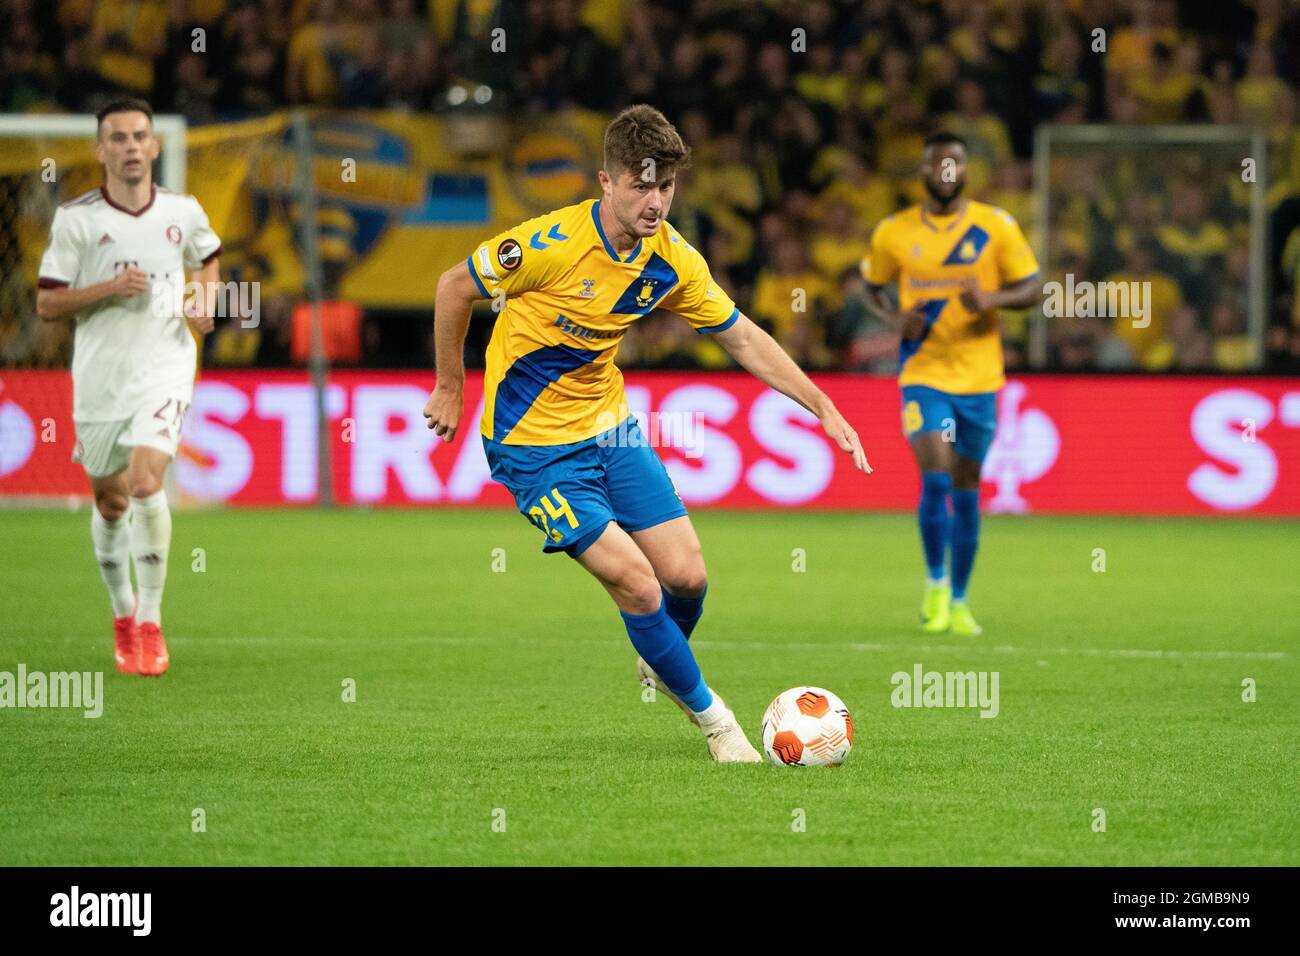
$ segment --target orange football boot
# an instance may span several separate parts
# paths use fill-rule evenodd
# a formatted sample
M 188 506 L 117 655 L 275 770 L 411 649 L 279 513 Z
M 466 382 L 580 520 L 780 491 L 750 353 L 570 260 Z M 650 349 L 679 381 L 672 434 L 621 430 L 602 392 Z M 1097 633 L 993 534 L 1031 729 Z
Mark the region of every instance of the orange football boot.
M 169 667 L 169 658 L 165 642 L 160 627 L 151 621 L 138 624 L 138 631 L 140 636 L 139 673 L 145 676 L 161 676 Z
M 133 611 L 131 615 L 122 617 L 115 617 L 113 623 L 115 638 L 115 659 L 118 670 L 124 674 L 134 674 L 139 672 L 140 642 L 138 628 Z

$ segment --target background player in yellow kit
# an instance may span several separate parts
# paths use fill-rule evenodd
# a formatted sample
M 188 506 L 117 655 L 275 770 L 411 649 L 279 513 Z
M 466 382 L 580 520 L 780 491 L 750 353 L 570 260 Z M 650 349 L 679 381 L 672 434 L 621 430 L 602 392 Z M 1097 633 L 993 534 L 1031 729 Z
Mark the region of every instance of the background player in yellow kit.
M 1001 209 L 961 196 L 966 180 L 966 147 L 961 137 L 938 132 L 926 139 L 921 170 L 928 199 L 882 220 L 873 232 L 869 257 L 864 264 L 870 308 L 901 332 L 899 381 L 902 394 L 903 426 L 921 471 L 922 489 L 918 518 L 929 578 L 921 610 L 925 632 L 976 635 L 981 634 L 965 595 L 979 541 L 979 493 L 981 464 L 995 434 L 997 393 L 1005 380 L 997 309 L 1028 307 L 1040 293 L 1039 266 L 1015 219 Z M 899 310 L 895 311 L 883 287 L 897 281 Z M 946 568 L 951 543 L 951 578 Z
M 689 149 L 660 111 L 640 104 L 622 111 L 606 130 L 600 197 L 532 219 L 487 241 L 440 278 L 436 300 L 437 384 L 423 412 L 438 435 L 453 441 L 463 414 L 463 347 L 473 300 L 505 297 L 486 355 L 485 407 L 479 430 L 494 479 L 511 490 L 520 511 L 544 533 L 544 552 L 565 551 L 600 581 L 617 605 L 637 653 L 640 676 L 671 696 L 704 731 L 712 757 L 722 763 L 760 761 L 728 707 L 705 684 L 687 641 L 700 617 L 707 584 L 700 543 L 665 468 L 630 416 L 614 354 L 627 327 L 658 307 L 680 314 L 700 333 L 714 335 L 742 367 L 816 414 L 825 431 L 864 473 L 870 471 L 855 431 L 774 340 L 745 317 L 712 278 L 703 257 L 667 222 L 677 172 L 689 163 Z

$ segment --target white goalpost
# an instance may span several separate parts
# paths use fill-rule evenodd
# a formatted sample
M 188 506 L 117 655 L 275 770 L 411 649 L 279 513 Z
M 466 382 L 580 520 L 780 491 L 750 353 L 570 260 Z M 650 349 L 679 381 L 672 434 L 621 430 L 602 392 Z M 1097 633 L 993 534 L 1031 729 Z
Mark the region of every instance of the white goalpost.
M 94 141 L 97 131 L 94 115 L 50 115 L 0 114 L 0 141 L 16 138 L 84 139 Z M 186 176 L 186 134 L 188 126 L 185 116 L 177 114 L 160 114 L 153 117 L 154 130 L 163 145 L 160 155 L 161 173 L 157 182 L 175 192 L 184 192 Z M 42 170 L 36 169 L 34 173 L 40 174 Z

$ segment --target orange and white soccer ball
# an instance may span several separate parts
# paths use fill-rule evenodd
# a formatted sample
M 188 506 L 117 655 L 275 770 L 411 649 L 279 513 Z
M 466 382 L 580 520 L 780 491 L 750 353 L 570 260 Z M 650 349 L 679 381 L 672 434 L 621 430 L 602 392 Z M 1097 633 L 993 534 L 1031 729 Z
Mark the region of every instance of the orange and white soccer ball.
M 762 725 L 763 746 L 770 760 L 776 765 L 807 766 L 836 766 L 842 763 L 851 749 L 853 741 L 853 725 L 850 713 L 838 696 L 822 688 L 803 686 L 785 691 L 773 700 L 764 714 Z

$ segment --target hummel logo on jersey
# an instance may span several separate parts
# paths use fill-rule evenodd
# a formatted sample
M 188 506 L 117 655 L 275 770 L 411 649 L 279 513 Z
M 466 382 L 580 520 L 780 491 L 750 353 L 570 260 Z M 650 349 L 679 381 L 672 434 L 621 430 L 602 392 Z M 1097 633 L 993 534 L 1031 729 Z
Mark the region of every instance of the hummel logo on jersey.
M 98 246 L 104 246 L 108 244 L 111 244 L 115 241 L 108 233 L 104 233 L 98 242 Z

